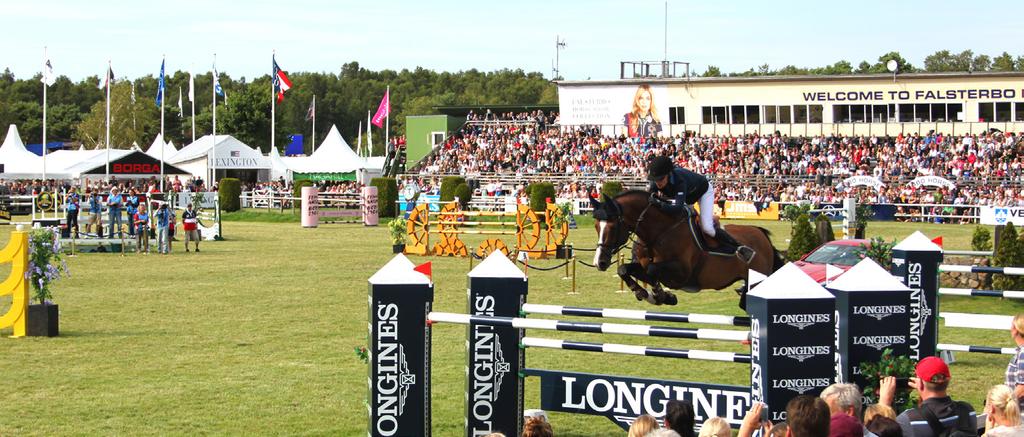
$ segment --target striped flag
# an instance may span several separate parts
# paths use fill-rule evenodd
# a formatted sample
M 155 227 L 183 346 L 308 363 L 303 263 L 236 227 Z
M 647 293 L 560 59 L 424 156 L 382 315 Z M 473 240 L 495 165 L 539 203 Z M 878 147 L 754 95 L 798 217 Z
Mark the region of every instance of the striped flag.
M 283 70 L 282 71 L 276 62 L 276 58 L 272 57 L 273 69 L 272 80 L 274 93 L 276 94 L 278 103 L 282 102 L 284 97 L 284 93 L 291 88 L 292 84 Z

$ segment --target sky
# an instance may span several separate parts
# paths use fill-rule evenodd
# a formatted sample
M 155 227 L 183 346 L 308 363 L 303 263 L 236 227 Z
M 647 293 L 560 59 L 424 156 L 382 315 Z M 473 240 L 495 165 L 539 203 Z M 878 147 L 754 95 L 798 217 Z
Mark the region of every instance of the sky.
M 665 58 L 665 0 L 597 1 L 394 1 L 302 0 L 194 1 L 161 2 L 110 0 L 34 0 L 5 2 L 0 20 L 0 68 L 9 68 L 19 79 L 41 72 L 45 46 L 56 74 L 76 80 L 102 75 L 109 58 L 117 77 L 157 76 L 162 55 L 166 56 L 168 70 L 209 71 L 216 55 L 218 70 L 239 79 L 270 74 L 272 52 L 276 50 L 278 64 L 286 71 L 338 72 L 344 63 L 355 61 L 368 70 L 426 68 L 440 71 L 522 69 L 552 76 L 556 36 L 566 42 L 559 56 L 560 75 L 569 80 L 618 79 L 620 61 L 659 60 Z M 822 66 L 846 59 L 855 66 L 864 59 L 874 63 L 881 54 L 897 50 L 915 66 L 922 66 L 924 57 L 938 50 L 970 50 L 995 57 L 1005 50 L 1015 56 L 1024 55 L 1024 27 L 1014 23 L 1024 10 L 1024 1 L 985 1 L 862 0 L 858 2 L 788 1 L 716 1 L 668 0 L 667 60 L 690 62 L 697 75 L 713 64 L 724 72 L 743 71 L 768 63 L 773 69 L 787 65 Z

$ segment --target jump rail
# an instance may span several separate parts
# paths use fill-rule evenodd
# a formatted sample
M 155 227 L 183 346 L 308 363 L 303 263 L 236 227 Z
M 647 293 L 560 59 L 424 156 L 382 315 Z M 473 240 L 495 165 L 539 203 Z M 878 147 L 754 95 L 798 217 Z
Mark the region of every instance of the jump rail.
M 695 323 L 749 327 L 751 322 L 749 317 L 741 316 L 730 316 L 710 314 L 658 312 L 653 311 L 605 308 L 594 308 L 539 304 L 531 304 L 527 303 L 522 306 L 523 314 L 539 314 L 590 317 L 668 322 L 689 323 Z
M 1000 267 L 980 266 L 958 265 L 939 264 L 939 271 L 942 272 L 981 273 L 989 273 L 1019 276 L 1024 274 L 1024 267 Z
M 939 295 L 946 295 L 967 296 L 982 297 L 995 297 L 1015 299 L 1024 299 L 1024 291 L 1008 290 L 990 290 L 963 288 L 939 288 Z
M 689 349 L 691 350 L 652 347 L 606 343 L 597 343 L 529 337 L 524 337 L 521 342 L 524 347 L 533 347 L 581 351 L 623 354 L 670 358 L 728 362 L 739 363 L 751 363 L 751 356 L 747 354 Z

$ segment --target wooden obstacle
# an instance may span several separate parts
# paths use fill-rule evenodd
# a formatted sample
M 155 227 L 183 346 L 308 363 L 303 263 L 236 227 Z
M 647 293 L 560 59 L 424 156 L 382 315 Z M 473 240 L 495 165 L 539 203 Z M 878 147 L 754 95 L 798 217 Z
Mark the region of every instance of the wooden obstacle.
M 26 276 L 29 265 L 29 237 L 28 232 L 22 231 L 20 225 L 18 230 L 12 232 L 10 241 L 0 252 L 0 264 L 11 263 L 11 270 L 8 277 L 0 283 L 0 296 L 11 295 L 11 307 L 0 318 L 0 328 L 13 327 L 12 337 L 22 337 L 26 335 L 27 327 L 27 317 L 29 298 L 29 280 Z
M 530 258 L 548 258 L 554 255 L 559 245 L 563 244 L 568 234 L 568 223 L 555 224 L 563 212 L 554 204 L 548 204 L 544 213 L 535 212 L 527 205 L 516 205 L 516 212 L 462 211 L 458 202 L 448 202 L 441 206 L 440 211 L 430 212 L 428 204 L 421 204 L 410 210 L 407 222 L 407 236 L 405 254 L 467 257 L 470 250 L 460 236 L 465 235 L 500 235 L 515 236 L 514 251 L 527 253 Z M 510 251 L 508 245 L 496 238 L 488 238 L 473 252 L 482 257 L 496 250 L 500 250 L 507 255 Z M 500 221 L 496 222 L 465 220 L 471 217 L 496 217 L 500 219 L 515 218 L 514 222 Z M 431 235 L 438 235 L 439 241 L 431 246 Z M 473 228 L 504 228 L 500 229 L 477 229 Z M 545 241 L 540 240 L 543 231 Z M 543 214 L 544 220 L 539 219 Z

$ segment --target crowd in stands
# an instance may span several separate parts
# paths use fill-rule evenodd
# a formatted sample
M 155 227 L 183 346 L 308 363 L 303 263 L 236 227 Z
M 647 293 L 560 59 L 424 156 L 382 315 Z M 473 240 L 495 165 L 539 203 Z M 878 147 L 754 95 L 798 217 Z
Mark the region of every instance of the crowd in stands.
M 557 114 L 534 113 L 471 115 L 467 124 L 410 172 L 425 176 L 456 174 L 471 177 L 501 175 L 510 178 L 539 174 L 596 176 L 605 179 L 641 177 L 650 158 L 656 155 L 672 156 L 680 166 L 709 176 L 715 182 L 721 200 L 833 201 L 847 196 L 848 188 L 838 186 L 841 179 L 855 175 L 870 175 L 886 181 L 907 181 L 919 176 L 935 175 L 960 183 L 957 189 L 914 188 L 891 182 L 881 192 L 857 187 L 864 201 L 907 203 L 987 203 L 1024 205 L 1024 190 L 1004 183 L 1024 176 L 1024 135 L 996 132 L 978 135 L 947 135 L 942 133 L 904 134 L 893 136 L 828 136 L 788 137 L 777 133 L 728 136 L 679 133 L 670 137 L 632 138 L 604 135 L 598 127 L 561 128 L 556 124 Z M 561 191 L 582 196 L 594 193 L 594 186 L 582 187 L 566 182 Z M 478 123 L 474 120 L 493 120 L 497 123 Z

